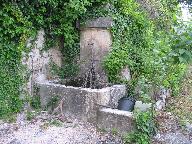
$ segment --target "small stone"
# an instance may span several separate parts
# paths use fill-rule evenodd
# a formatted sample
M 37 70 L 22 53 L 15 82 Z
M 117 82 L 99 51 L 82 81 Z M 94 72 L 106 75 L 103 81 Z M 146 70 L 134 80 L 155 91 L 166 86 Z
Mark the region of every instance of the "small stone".
M 156 139 L 160 139 L 161 138 L 161 134 L 157 133 L 154 137 Z
M 46 80 L 46 75 L 42 73 L 38 74 L 38 75 L 36 79 L 37 82 L 45 82 Z
M 10 133 L 11 132 L 11 128 L 10 125 L 9 125 L 5 123 L 5 124 L 0 125 L 0 136 L 6 135 Z
M 121 77 L 123 80 L 127 80 L 127 81 L 131 80 L 131 77 L 130 70 L 127 66 L 126 68 L 122 69 L 121 73 Z
M 136 101 L 135 104 L 134 109 L 139 109 L 141 111 L 146 111 L 151 108 L 152 104 L 150 103 L 144 103 L 141 101 Z
M 155 105 L 156 105 L 156 110 L 162 110 L 165 106 L 165 102 L 162 100 L 158 100 Z
M 192 133 L 192 123 L 191 125 L 188 121 L 186 124 L 186 130 L 191 133 Z
M 0 125 L 4 123 L 3 120 L 0 120 Z

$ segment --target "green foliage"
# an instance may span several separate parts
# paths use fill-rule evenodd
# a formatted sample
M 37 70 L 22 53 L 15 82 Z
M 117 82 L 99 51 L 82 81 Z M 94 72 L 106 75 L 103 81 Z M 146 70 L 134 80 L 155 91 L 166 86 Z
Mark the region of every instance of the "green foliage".
M 2 120 L 8 123 L 16 123 L 17 119 L 17 114 L 10 113 L 2 117 Z
M 102 133 L 108 132 L 107 131 L 107 130 L 103 128 L 101 128 L 98 130 Z
M 26 20 L 19 8 L 15 5 L 11 3 L 1 3 L 0 6 L 0 26 L 1 24 L 0 33 L 0 87 L 0 118 L 10 113 L 14 112 L 18 112 L 19 110 L 22 106 L 22 102 L 19 98 L 19 96 L 21 92 L 21 88 L 23 80 L 23 76 L 21 72 L 23 68 L 22 69 L 21 62 L 22 52 L 25 51 L 25 44 L 28 37 L 32 28 L 30 22 Z
M 62 51 L 63 56 L 64 56 L 63 60 L 65 63 L 62 69 L 61 75 L 63 78 L 70 77 L 75 74 L 77 67 L 73 65 L 76 61 L 76 56 L 79 52 L 79 37 L 79 33 L 75 26 L 75 22 L 80 16 L 86 12 L 87 8 L 92 6 L 92 5 L 100 3 L 102 0 L 93 1 L 91 0 L 83 0 L 85 1 L 77 0 L 64 1 L 62 0 L 26 0 L 22 1 L 18 0 L 2 0 L 0 6 L 0 26 L 1 24 L 0 33 L 0 99 L 0 117 L 4 117 L 3 116 L 13 112 L 18 112 L 22 106 L 22 102 L 20 98 L 19 98 L 22 91 L 22 86 L 26 80 L 23 73 L 24 69 L 22 67 L 21 63 L 22 53 L 30 51 L 26 47 L 26 41 L 35 34 L 37 30 L 44 29 L 46 34 L 46 40 L 47 48 L 55 45 L 58 38 L 60 42 L 59 44 Z
M 64 124 L 60 121 L 58 120 L 53 119 L 55 120 L 51 120 L 49 123 L 49 125 L 56 126 L 56 127 L 60 127 Z
M 147 90 L 149 93 L 149 89 L 157 89 L 162 86 L 168 88 L 173 88 L 172 90 L 178 92 L 179 86 L 179 82 L 185 70 L 183 64 L 179 63 L 175 64 L 174 59 L 171 54 L 173 51 L 172 45 L 173 41 L 172 42 L 173 29 L 173 24 L 175 24 L 175 18 L 177 9 L 177 3 L 174 1 L 172 1 L 171 5 L 162 0 L 161 7 L 157 7 L 157 11 L 160 15 L 165 9 L 162 19 L 158 19 L 161 17 L 149 18 L 149 13 L 143 9 L 140 4 L 133 0 L 121 0 L 112 2 L 107 14 L 107 12 L 103 10 L 103 13 L 99 13 L 101 17 L 102 15 L 106 16 L 107 15 L 113 18 L 114 24 L 111 30 L 113 39 L 112 50 L 106 58 L 104 62 L 104 66 L 108 75 L 109 81 L 113 83 L 121 83 L 126 81 L 121 79 L 120 74 L 121 70 L 127 67 L 130 69 L 132 78 L 127 84 L 130 92 L 134 93 L 137 86 L 142 83 L 143 88 L 139 90 L 139 93 L 143 93 L 143 95 L 147 95 Z M 151 5 L 155 4 L 155 0 L 152 4 Z M 127 6 L 131 4 L 131 7 Z M 96 16 L 98 13 L 96 10 Z M 172 92 L 175 94 L 177 92 Z
M 150 140 L 151 136 L 155 133 L 155 128 L 156 128 L 153 118 L 153 112 L 149 111 L 145 112 L 136 112 L 134 118 L 136 123 L 136 127 L 135 131 L 124 136 L 124 143 L 129 144 L 134 144 L 132 143 L 141 144 L 150 144 Z
M 49 101 L 46 106 L 46 109 L 50 108 L 52 112 L 57 105 L 59 101 L 59 97 L 58 96 L 54 96 L 52 97 L 51 98 Z
M 117 135 L 118 134 L 118 130 L 116 128 L 112 128 L 111 132 L 113 135 Z
M 40 109 L 41 107 L 40 96 L 33 96 L 32 98 L 31 96 L 30 105 L 31 107 L 35 109 Z
M 192 61 L 192 27 L 191 22 L 185 23 L 185 24 L 181 22 L 180 24 L 179 22 L 179 26 L 176 27 L 175 34 L 172 39 L 173 39 L 172 49 L 173 49 L 172 53 L 171 53 L 174 58 L 176 63 L 191 63 Z
M 111 13 L 114 20 L 115 25 L 111 29 L 113 37 L 113 50 L 106 59 L 105 63 L 104 64 L 109 76 L 109 80 L 113 82 L 117 82 L 119 79 L 119 75 L 118 75 L 121 69 L 128 65 L 131 70 L 134 79 L 141 73 L 145 70 L 146 61 L 148 61 L 149 56 L 150 58 L 149 53 L 152 49 L 152 47 L 150 47 L 151 41 L 151 35 L 153 26 L 152 24 L 148 19 L 145 13 L 142 13 L 137 3 L 133 1 L 121 1 L 115 2 L 115 6 L 114 9 L 111 9 Z M 132 7 L 128 7 L 125 5 L 132 5 Z
M 26 114 L 26 118 L 29 122 L 30 121 L 36 117 L 37 115 L 38 114 L 34 111 L 27 111 Z

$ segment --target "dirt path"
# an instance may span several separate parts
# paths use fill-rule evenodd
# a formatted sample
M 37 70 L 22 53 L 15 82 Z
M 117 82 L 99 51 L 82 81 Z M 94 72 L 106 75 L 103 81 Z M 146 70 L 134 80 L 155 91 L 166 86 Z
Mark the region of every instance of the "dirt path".
M 192 133 L 189 131 L 188 131 L 178 123 L 178 119 L 173 115 L 169 112 L 159 112 L 158 117 L 157 115 L 158 127 L 158 132 L 154 138 L 153 140 L 153 144 L 192 144 Z
M 109 133 L 105 133 L 105 134 L 96 130 L 96 128 L 92 125 L 88 123 L 84 123 L 76 120 L 62 122 L 57 120 L 47 121 L 49 120 L 44 120 L 41 118 L 37 118 L 29 122 L 21 120 L 16 123 L 12 124 L 5 123 L 1 122 L 0 127 L 0 144 L 121 144 L 122 142 L 120 138 Z

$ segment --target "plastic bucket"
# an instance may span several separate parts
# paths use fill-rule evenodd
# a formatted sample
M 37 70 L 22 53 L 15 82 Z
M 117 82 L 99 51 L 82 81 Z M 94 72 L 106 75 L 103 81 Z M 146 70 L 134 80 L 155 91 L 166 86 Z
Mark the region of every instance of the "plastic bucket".
M 129 111 L 133 111 L 134 110 L 135 100 L 132 98 L 126 97 L 124 97 L 119 100 L 117 109 L 120 110 Z

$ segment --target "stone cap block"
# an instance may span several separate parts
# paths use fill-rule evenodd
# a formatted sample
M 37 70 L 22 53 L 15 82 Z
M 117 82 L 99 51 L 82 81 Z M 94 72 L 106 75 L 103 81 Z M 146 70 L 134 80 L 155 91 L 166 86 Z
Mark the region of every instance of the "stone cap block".
M 85 24 L 80 26 L 80 28 L 107 28 L 112 27 L 113 23 L 113 21 L 111 17 L 100 17 L 95 19 L 89 20 L 86 22 L 85 23 Z

